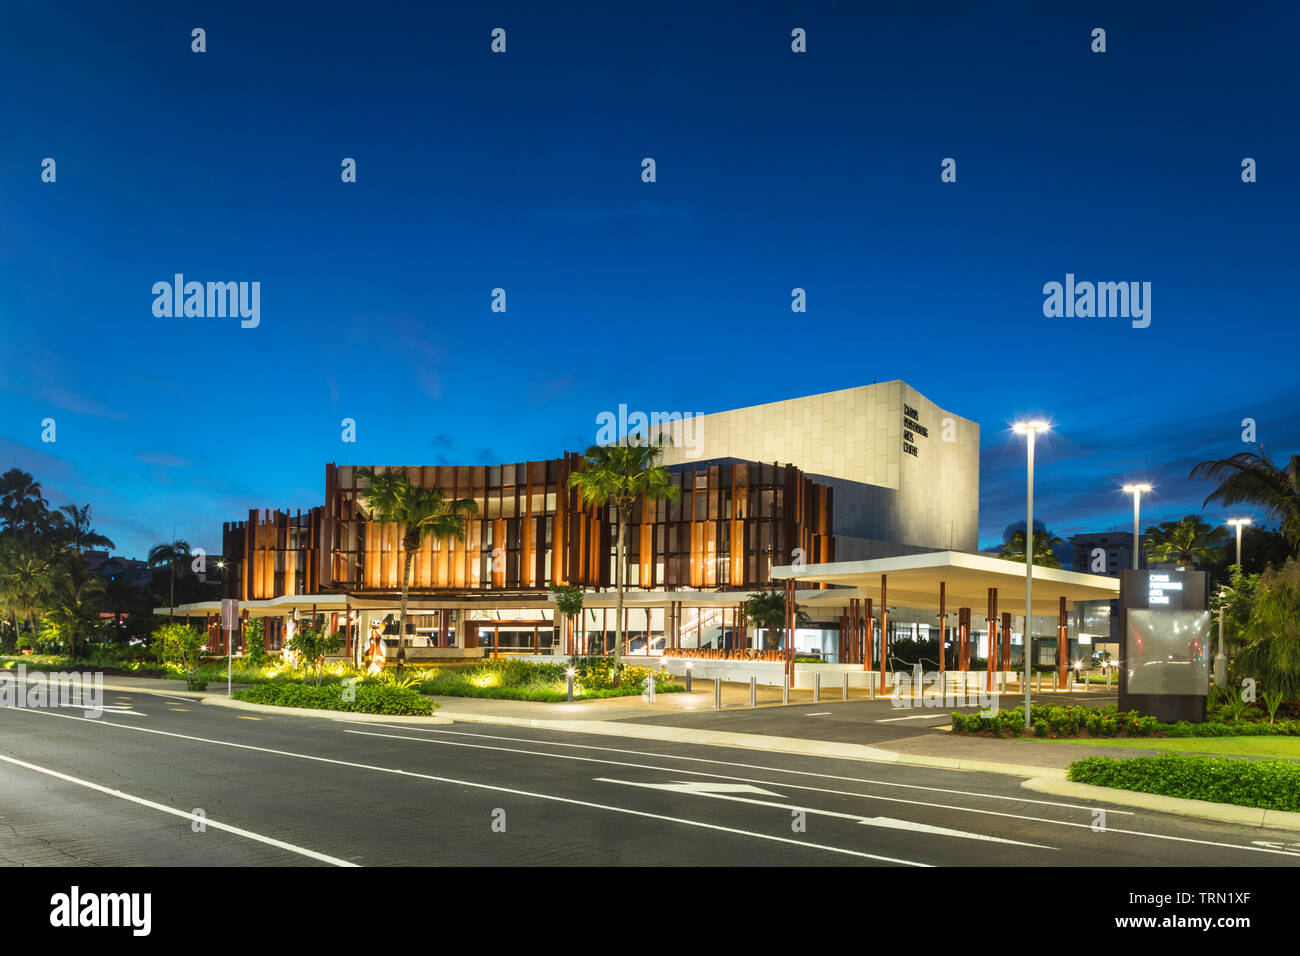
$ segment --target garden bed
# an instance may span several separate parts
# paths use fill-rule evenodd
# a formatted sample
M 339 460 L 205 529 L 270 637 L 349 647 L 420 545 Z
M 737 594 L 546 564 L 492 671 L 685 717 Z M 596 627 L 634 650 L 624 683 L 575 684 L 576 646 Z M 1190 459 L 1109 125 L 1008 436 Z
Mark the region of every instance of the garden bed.
M 1141 716 L 1135 711 L 1120 713 L 1114 704 L 1099 709 L 1076 705 L 1034 705 L 1031 709 L 1032 733 L 1025 733 L 1023 706 L 991 715 L 952 713 L 952 733 L 978 736 L 1003 737 L 1075 738 L 1176 737 L 1300 736 L 1300 720 L 1283 719 L 1270 723 L 1253 719 L 1209 720 L 1203 723 L 1180 722 L 1172 724 L 1159 723 L 1154 716 Z
M 470 697 L 548 702 L 567 702 L 567 664 L 534 662 L 510 658 L 486 659 L 466 666 L 414 670 L 407 668 L 406 675 L 417 674 L 419 692 L 433 696 Z M 613 663 L 611 658 L 579 658 L 575 662 L 574 700 L 584 700 L 636 696 L 644 693 L 647 679 L 651 673 L 655 674 L 657 693 L 672 693 L 685 691 L 667 673 L 636 666 L 623 666 L 617 686 L 613 683 Z
M 1127 758 L 1089 757 L 1071 764 L 1066 778 L 1078 783 L 1188 799 L 1281 811 L 1300 812 L 1300 763 L 1275 760 L 1247 760 L 1174 754 Z
M 350 686 L 354 699 L 347 699 L 349 687 L 341 682 L 326 682 L 319 686 L 292 681 L 275 680 L 233 693 L 234 699 L 265 705 L 388 715 L 429 716 L 438 704 L 420 695 L 414 688 L 378 683 L 356 683 Z

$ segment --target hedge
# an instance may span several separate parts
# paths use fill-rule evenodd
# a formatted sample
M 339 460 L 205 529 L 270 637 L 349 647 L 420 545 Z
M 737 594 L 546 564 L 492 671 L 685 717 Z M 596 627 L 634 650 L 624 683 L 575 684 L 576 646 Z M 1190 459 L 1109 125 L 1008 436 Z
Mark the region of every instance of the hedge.
M 430 715 L 437 705 L 411 688 L 395 688 L 387 685 L 359 683 L 354 685 L 355 701 L 344 700 L 344 686 L 338 682 L 317 686 L 285 681 L 271 681 L 233 694 L 234 698 L 252 703 L 279 706 L 391 715 Z
M 1035 705 L 1030 709 L 1034 736 L 1049 738 L 1072 737 L 1169 737 L 1284 736 L 1300 736 L 1300 720 L 1279 720 L 1274 724 L 1252 721 L 1209 721 L 1201 723 L 1180 722 L 1172 724 L 1159 723 L 1154 716 L 1143 716 L 1134 711 L 1119 713 L 1116 705 L 1094 708 L 1077 705 Z M 994 736 L 1022 736 L 1024 732 L 1024 711 L 1022 706 L 986 717 L 978 713 L 964 714 L 956 712 L 952 713 L 952 732 L 960 734 L 990 734 Z
M 1300 811 L 1300 763 L 1278 760 L 1244 760 L 1176 754 L 1127 758 L 1089 757 L 1071 764 L 1066 777 L 1072 781 L 1100 786 L 1168 796 L 1282 811 Z

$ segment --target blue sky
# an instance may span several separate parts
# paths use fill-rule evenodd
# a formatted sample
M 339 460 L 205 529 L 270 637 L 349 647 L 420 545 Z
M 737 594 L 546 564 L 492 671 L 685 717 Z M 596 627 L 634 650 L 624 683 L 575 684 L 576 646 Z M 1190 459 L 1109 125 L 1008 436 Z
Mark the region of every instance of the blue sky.
M 713 411 L 897 378 L 982 426 L 981 546 L 1023 517 L 1023 445 L 1006 427 L 1024 413 L 1050 416 L 1057 428 L 1040 446 L 1035 515 L 1059 534 L 1127 525 L 1131 506 L 1117 488 L 1127 479 L 1154 483 L 1143 523 L 1198 510 L 1208 487 L 1185 480 L 1191 464 L 1240 451 L 1243 417 L 1275 457 L 1300 451 L 1295 268 L 1300 169 L 1293 43 L 1300 17 L 1288 4 L 1131 9 L 1132 4 L 976 4 L 870 9 L 828 4 L 368 5 L 138 4 L 125 13 L 97 4 L 8 4 L 0 37 L 0 465 L 33 471 L 54 503 L 91 501 L 98 526 L 131 555 L 175 533 L 217 551 L 221 523 L 262 507 L 306 508 L 322 500 L 324 463 L 513 462 L 590 445 L 598 412 L 619 407 Z M 151 287 L 179 272 L 191 279 L 261 282 L 261 326 L 242 330 L 235 319 L 155 318 Z M 1044 317 L 1042 286 L 1070 272 L 1085 280 L 1152 282 L 1152 322 Z M 808 313 L 790 312 L 791 288 L 807 289 Z M 492 28 L 507 29 L 507 53 L 489 52 Z M 1242 157 L 1258 161 L 1258 183 L 1241 183 Z M 357 159 L 357 183 L 340 182 L 341 158 Z M 1107 53 L 1089 52 L 1093 27 L 1107 29 Z M 957 159 L 957 183 L 940 183 L 942 158 Z M 807 30 L 808 53 L 790 52 L 792 28 Z M 57 183 L 40 182 L 42 158 L 57 160 Z M 190 52 L 193 27 L 207 30 L 207 53 Z M 642 157 L 656 158 L 657 183 L 641 182 Z M 341 442 L 342 418 L 357 421 L 357 442 Z M 41 442 L 42 419 L 55 418 L 57 442 Z M 496 287 L 508 294 L 505 314 L 489 310 Z

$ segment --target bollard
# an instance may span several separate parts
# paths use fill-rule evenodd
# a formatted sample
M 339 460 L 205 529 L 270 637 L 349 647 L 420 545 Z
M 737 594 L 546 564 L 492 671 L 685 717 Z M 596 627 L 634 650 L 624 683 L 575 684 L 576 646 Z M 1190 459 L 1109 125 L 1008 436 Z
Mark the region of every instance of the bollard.
M 1042 673 L 1040 670 L 1037 675 L 1037 680 L 1036 689 L 1038 693 L 1042 693 Z
M 842 699 L 847 701 L 849 697 L 849 675 L 847 671 L 843 675 Z
M 692 691 L 692 670 L 691 663 L 688 661 L 685 666 L 685 678 L 686 692 L 689 693 Z
M 1106 672 L 1106 687 L 1108 693 L 1111 686 L 1111 669 L 1107 667 Z
M 821 675 L 819 671 L 813 675 L 813 699 L 814 703 L 820 702 L 820 691 Z
M 653 674 L 650 674 L 647 678 L 646 684 L 647 698 L 647 703 L 654 704 L 655 700 L 655 678 Z
M 722 710 L 722 705 L 721 682 L 720 677 L 715 679 L 715 710 Z
M 750 676 L 750 690 L 749 707 L 753 709 L 756 705 L 756 676 Z
M 789 674 L 783 675 L 782 694 L 782 705 L 789 704 L 789 699 L 790 685 Z
M 574 700 L 574 673 L 572 669 L 570 669 L 567 674 L 567 701 L 571 704 Z

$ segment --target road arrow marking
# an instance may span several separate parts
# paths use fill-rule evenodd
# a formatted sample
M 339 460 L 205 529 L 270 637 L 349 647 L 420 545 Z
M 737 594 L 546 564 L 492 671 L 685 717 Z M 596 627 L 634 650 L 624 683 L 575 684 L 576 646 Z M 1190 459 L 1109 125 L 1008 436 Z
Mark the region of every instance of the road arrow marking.
M 703 795 L 707 796 L 746 793 L 776 797 L 785 799 L 784 795 L 747 784 L 726 783 L 705 781 L 678 781 L 664 784 L 648 783 L 636 783 L 598 778 L 596 779 L 601 782 L 624 783 L 653 789 Z
M 1287 843 L 1256 840 L 1251 844 L 1258 846 L 1269 848 L 1281 852 L 1288 853 L 1292 855 L 1300 855 L 1300 843 Z

